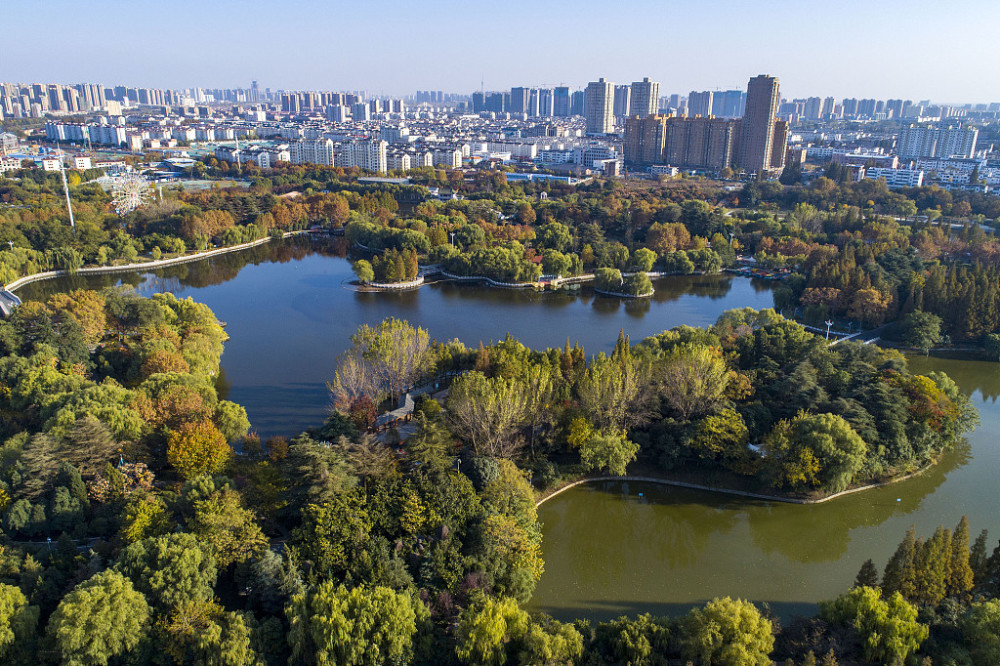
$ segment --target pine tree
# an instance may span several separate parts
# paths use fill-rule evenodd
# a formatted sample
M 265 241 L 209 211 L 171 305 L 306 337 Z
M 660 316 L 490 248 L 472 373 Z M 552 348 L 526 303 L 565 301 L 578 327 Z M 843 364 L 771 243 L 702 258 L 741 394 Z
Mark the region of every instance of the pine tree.
M 878 571 L 872 560 L 868 559 L 863 563 L 854 583 L 854 587 L 878 587 Z
M 970 563 L 969 528 L 967 516 L 963 516 L 955 530 L 952 536 L 950 557 L 949 576 L 947 583 L 947 593 L 948 597 L 967 598 L 974 585 L 974 573 Z
M 970 552 L 970 565 L 974 574 L 974 580 L 976 585 L 982 585 L 987 561 L 988 558 L 986 553 L 988 536 L 988 532 L 984 529 L 978 536 L 973 545 Z
M 894 592 L 899 592 L 906 596 L 911 596 L 906 593 L 912 593 L 915 579 L 914 570 L 916 551 L 916 542 L 915 527 L 911 526 L 903 540 L 887 564 L 883 573 L 882 589 L 885 595 L 890 595 Z
M 935 606 L 947 596 L 947 584 L 949 577 L 952 535 L 950 530 L 943 527 L 938 527 L 933 536 L 925 541 L 918 542 L 919 546 L 916 550 L 916 583 L 914 592 L 910 598 L 924 604 Z

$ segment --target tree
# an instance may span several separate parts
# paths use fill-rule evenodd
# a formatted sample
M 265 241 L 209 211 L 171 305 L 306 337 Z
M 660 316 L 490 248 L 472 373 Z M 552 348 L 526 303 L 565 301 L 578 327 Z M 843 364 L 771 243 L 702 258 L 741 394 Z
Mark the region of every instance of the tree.
M 704 417 L 698 424 L 691 445 L 701 458 L 720 462 L 733 472 L 750 473 L 750 451 L 747 446 L 749 433 L 741 415 L 733 409 L 723 409 L 718 412 Z
M 486 666 L 503 666 L 509 659 L 508 646 L 518 641 L 527 633 L 529 625 L 529 615 L 518 608 L 516 601 L 510 598 L 495 599 L 481 595 L 461 613 L 456 630 L 456 654 L 462 663 Z
M 579 446 L 582 465 L 586 471 L 595 469 L 605 470 L 610 474 L 616 476 L 625 476 L 627 465 L 635 459 L 640 447 L 628 439 L 626 431 L 622 430 L 618 432 L 600 433 L 595 433 Z
M 302 562 L 309 564 L 314 575 L 320 579 L 341 576 L 346 572 L 352 560 L 367 541 L 372 528 L 372 519 L 368 514 L 366 496 L 356 491 L 338 493 L 322 504 L 309 504 L 302 510 L 302 524 L 292 532 L 292 542 Z
M 167 459 L 187 480 L 203 474 L 211 474 L 222 470 L 232 457 L 232 450 L 223 434 L 209 421 L 182 424 L 178 429 L 170 432 L 167 439 Z
M 268 541 L 256 521 L 256 516 L 254 512 L 243 507 L 242 499 L 239 493 L 227 486 L 206 499 L 194 501 L 194 517 L 188 522 L 189 527 L 209 549 L 221 569 L 231 564 L 245 561 L 267 547 Z
M 993 361 L 1000 361 L 1000 334 L 992 333 L 986 335 L 984 339 L 984 349 L 988 358 Z
M 991 599 L 986 601 L 972 604 L 960 622 L 961 631 L 964 644 L 969 647 L 973 662 L 977 666 L 985 666 L 1000 663 L 1000 600 Z
M 753 604 L 747 601 L 726 597 L 710 601 L 703 609 L 693 608 L 680 623 L 680 639 L 682 656 L 708 666 L 770 666 L 769 656 L 774 644 L 773 628 L 770 620 L 762 616 Z
M 65 664 L 85 666 L 106 664 L 114 657 L 122 656 L 134 649 L 143 637 L 150 612 L 146 598 L 134 589 L 130 581 L 118 572 L 108 570 L 97 574 L 78 585 L 62 599 L 49 620 L 47 634 L 53 648 Z
M 635 270 L 643 272 L 651 271 L 657 258 L 656 253 L 646 248 L 638 248 L 632 255 L 632 260 Z
M 19 588 L 6 584 L 0 583 L 0 663 L 14 663 L 14 657 L 28 658 L 28 644 L 34 636 L 39 617 L 39 607 L 29 605 L 26 597 Z
M 537 230 L 536 243 L 539 247 L 556 251 L 562 253 L 569 252 L 573 246 L 573 237 L 569 227 L 564 224 L 557 222 L 550 222 L 540 226 Z
M 177 604 L 159 624 L 163 635 L 162 650 L 178 665 L 193 663 L 198 664 L 225 666 L 257 666 L 262 663 L 251 645 L 251 630 L 242 614 L 225 610 L 214 601 L 188 600 Z
M 942 319 L 936 315 L 917 310 L 908 314 L 900 321 L 900 339 L 905 345 L 919 349 L 927 354 L 929 349 L 941 341 L 941 333 Z
M 856 474 L 862 469 L 868 448 L 866 444 L 842 416 L 827 413 L 816 415 L 801 413 L 790 421 L 784 420 L 778 423 L 763 441 L 764 463 L 777 486 L 806 487 L 820 487 L 832 492 L 842 491 L 852 482 Z
M 863 564 L 858 573 L 853 587 L 878 587 L 878 571 L 874 563 L 871 559 L 867 559 Z
M 866 660 L 877 663 L 889 664 L 903 661 L 920 647 L 929 634 L 928 627 L 917 622 L 917 609 L 906 601 L 897 591 L 886 600 L 882 598 L 882 589 L 867 587 L 856 587 L 834 600 L 820 603 L 820 615 L 825 621 L 844 626 L 848 626 L 857 631 L 862 643 L 863 654 Z
M 581 407 L 599 429 L 611 431 L 624 429 L 645 422 L 649 416 L 647 388 L 650 374 L 649 366 L 633 355 L 628 337 L 621 331 L 611 358 L 601 353 L 593 358 L 585 374 L 579 379 L 576 388 Z
M 292 661 L 320 666 L 364 666 L 372 664 L 408 663 L 412 656 L 418 616 L 426 613 L 418 601 L 405 593 L 398 593 L 386 587 L 358 587 L 349 590 L 330 581 L 325 581 L 308 592 L 295 595 L 285 610 L 289 625 L 288 639 L 292 649 Z
M 176 533 L 147 539 L 130 544 L 122 552 L 114 568 L 128 577 L 137 589 L 162 608 L 168 608 L 184 602 L 195 601 L 207 602 L 212 599 L 217 573 L 215 557 L 204 548 L 192 533 Z
M 967 516 L 963 515 L 958 525 L 952 535 L 948 569 L 947 595 L 967 600 L 974 585 L 974 572 L 970 563 L 970 536 Z
M 471 444 L 475 453 L 495 457 L 509 457 L 517 451 L 521 443 L 518 431 L 527 425 L 537 395 L 529 392 L 527 383 L 514 378 L 499 376 L 488 378 L 481 372 L 473 371 L 457 377 L 452 385 L 447 402 L 447 417 L 454 433 Z
M 643 614 L 633 619 L 624 616 L 612 621 L 599 624 L 596 629 L 592 650 L 597 653 L 608 663 L 630 664 L 634 666 L 658 665 L 667 663 L 666 656 L 669 648 L 670 634 L 669 621 L 665 618 L 655 618 L 648 614 Z
M 721 349 L 702 346 L 674 349 L 663 362 L 660 383 L 667 403 L 685 419 L 711 411 L 715 405 L 722 401 L 730 378 L 730 374 L 721 355 Z
M 353 346 L 341 360 L 330 388 L 337 400 L 342 401 L 341 394 L 352 394 L 352 398 L 361 397 L 353 394 L 359 390 L 358 375 L 365 379 L 362 392 L 377 402 L 388 396 L 398 396 L 424 375 L 433 366 L 433 355 L 427 330 L 420 328 L 415 328 L 403 319 L 387 318 L 374 328 L 363 324 L 351 338 Z

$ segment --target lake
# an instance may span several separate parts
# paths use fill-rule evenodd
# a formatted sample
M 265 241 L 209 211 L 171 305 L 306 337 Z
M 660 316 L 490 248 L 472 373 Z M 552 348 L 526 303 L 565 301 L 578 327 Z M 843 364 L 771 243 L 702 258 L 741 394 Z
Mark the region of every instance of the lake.
M 530 290 L 503 290 L 444 281 L 399 293 L 358 292 L 348 284 L 354 277 L 341 240 L 299 238 L 146 273 L 71 276 L 27 285 L 17 292 L 23 300 L 47 298 L 49 294 L 76 288 L 97 288 L 123 283 L 133 285 L 144 295 L 168 291 L 207 304 L 225 324 L 229 337 L 222 360 L 223 391 L 229 399 L 244 406 L 255 430 L 263 437 L 296 434 L 323 421 L 330 401 L 325 382 L 332 380 L 338 355 L 350 346 L 349 338 L 363 323 L 374 324 L 391 315 L 427 329 L 432 337 L 442 341 L 457 338 L 470 347 L 503 339 L 508 333 L 530 347 L 542 348 L 580 343 L 588 354 L 612 350 L 621 329 L 635 342 L 680 324 L 711 325 L 723 311 L 739 307 L 765 308 L 774 305 L 769 283 L 724 275 L 671 277 L 654 281 L 656 292 L 650 299 L 622 299 L 595 295 L 587 286 L 576 292 L 537 293 Z
M 680 612 L 715 596 L 728 595 L 768 602 L 781 616 L 814 611 L 816 602 L 847 590 L 864 560 L 871 557 L 881 569 L 910 524 L 927 536 L 940 524 L 953 526 L 967 513 L 974 533 L 986 527 L 991 530 L 990 552 L 1000 536 L 1000 519 L 995 510 L 996 469 L 1000 469 L 1000 365 L 989 363 L 916 356 L 910 359 L 913 371 L 946 370 L 970 396 L 983 417 L 981 426 L 935 468 L 914 479 L 819 505 L 805 506 L 758 501 L 639 483 L 602 483 L 575 487 L 541 506 L 546 569 L 530 605 L 563 619 L 586 617 L 602 619 L 623 614 Z M 325 385 L 357 326 L 395 316 L 424 327 L 440 341 L 456 337 L 472 347 L 510 334 L 535 349 L 579 342 L 589 354 L 612 349 L 621 328 L 636 341 L 677 325 L 708 326 L 725 310 L 748 306 L 759 309 L 774 305 L 769 283 L 728 276 L 669 277 L 653 282 L 657 292 L 651 299 L 629 300 L 596 296 L 587 287 L 576 293 L 497 290 L 443 281 L 402 293 L 362 293 L 348 285 L 353 276 L 341 241 L 296 239 L 154 272 L 107 276 L 76 276 L 28 285 L 18 292 L 23 299 L 44 298 L 55 291 L 128 283 L 144 294 L 168 291 L 208 304 L 226 325 L 230 336 L 222 360 L 224 390 L 229 398 L 245 406 L 254 428 L 263 436 L 292 435 L 323 421 L 329 400 Z

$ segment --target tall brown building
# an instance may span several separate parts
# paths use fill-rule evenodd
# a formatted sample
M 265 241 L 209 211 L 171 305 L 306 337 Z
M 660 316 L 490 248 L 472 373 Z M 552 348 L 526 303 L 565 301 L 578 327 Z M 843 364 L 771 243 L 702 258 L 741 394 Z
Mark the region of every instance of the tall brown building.
M 639 165 L 663 164 L 663 152 L 668 116 L 655 114 L 646 117 L 632 116 L 626 119 L 624 146 L 624 157 L 626 162 Z
M 705 118 L 672 118 L 667 121 L 663 155 L 665 163 L 683 167 L 716 170 L 729 166 L 732 162 L 737 134 L 735 130 L 737 123 L 733 121 L 709 116 Z
M 765 75 L 760 75 L 749 79 L 745 111 L 742 121 L 742 132 L 739 155 L 737 165 L 749 173 L 763 174 L 777 167 L 773 165 L 776 160 L 783 164 L 784 148 L 780 149 L 780 157 L 772 159 L 776 136 L 776 113 L 780 102 L 778 78 Z

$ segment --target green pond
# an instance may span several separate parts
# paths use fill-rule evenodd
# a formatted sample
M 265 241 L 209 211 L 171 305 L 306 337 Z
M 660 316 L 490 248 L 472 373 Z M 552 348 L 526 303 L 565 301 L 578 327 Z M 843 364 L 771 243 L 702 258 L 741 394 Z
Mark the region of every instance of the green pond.
M 946 371 L 971 397 L 981 416 L 981 425 L 935 467 L 916 478 L 811 506 L 761 501 L 637 482 L 602 482 L 577 486 L 555 497 L 538 508 L 544 531 L 543 552 L 546 567 L 531 604 L 563 620 L 578 617 L 601 619 L 636 613 L 675 614 L 717 596 L 740 597 L 767 603 L 781 617 L 814 612 L 816 601 L 832 598 L 849 588 L 863 561 L 872 557 L 880 571 L 910 525 L 927 536 L 940 524 L 955 526 L 963 514 L 968 516 L 974 533 L 989 528 L 991 550 L 1000 538 L 1000 515 L 996 512 L 1000 445 L 1000 366 L 994 363 L 916 356 L 909 359 L 913 372 Z

